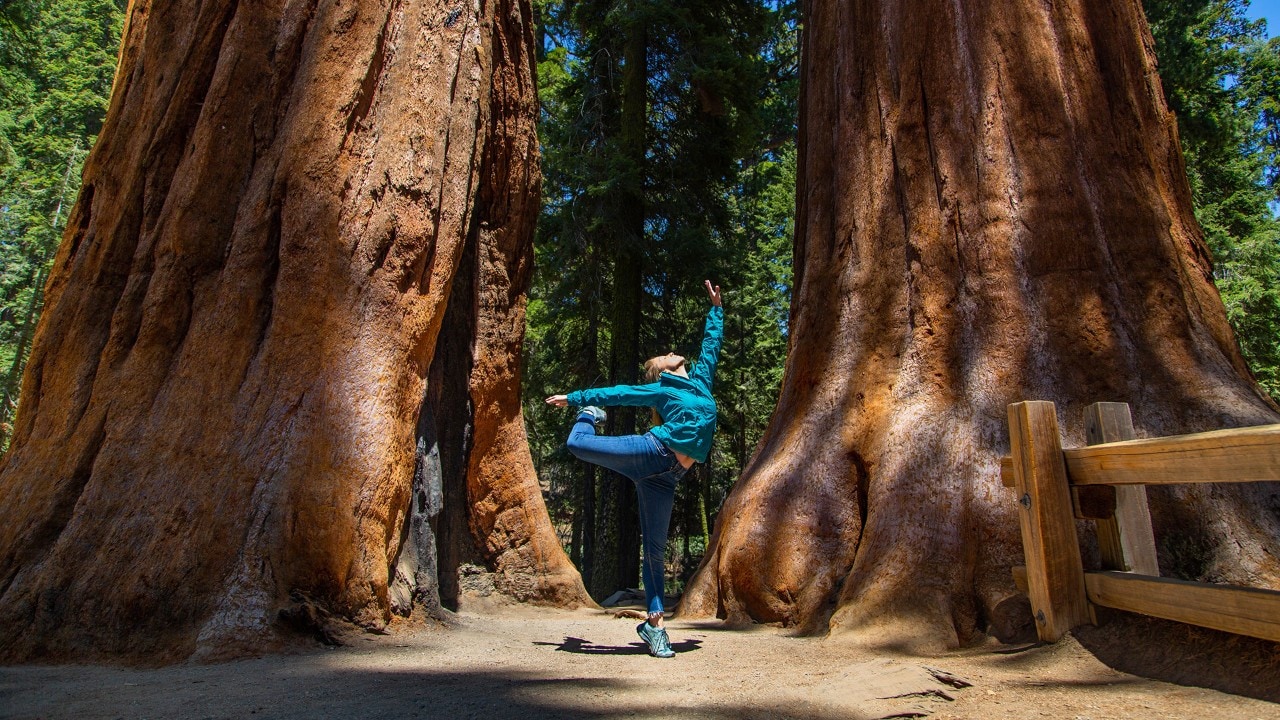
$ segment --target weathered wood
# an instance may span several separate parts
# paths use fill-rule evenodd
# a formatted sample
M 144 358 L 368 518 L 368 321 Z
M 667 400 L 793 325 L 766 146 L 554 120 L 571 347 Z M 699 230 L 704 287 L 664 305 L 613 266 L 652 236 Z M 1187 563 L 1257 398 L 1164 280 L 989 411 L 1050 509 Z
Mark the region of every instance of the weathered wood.
M 1013 458 L 1010 456 L 1002 456 L 1000 459 L 1000 471 L 1002 486 L 1012 488 L 1016 486 L 1016 481 L 1014 473 Z
M 1085 578 L 1089 599 L 1098 605 L 1280 642 L 1280 592 L 1253 588 L 1197 583 L 1167 578 L 1155 578 L 1117 572 L 1087 573 Z
M 1072 483 L 1079 485 L 1106 484 L 1120 485 L 1200 483 L 1205 482 L 1254 482 L 1280 479 L 1280 425 L 1265 425 L 1169 437 L 1127 441 L 1065 450 L 1064 455 Z
M 1115 486 L 1114 513 L 1110 518 L 1098 518 L 1097 535 L 1104 569 L 1130 571 L 1146 575 L 1159 576 L 1159 569 L 1151 517 L 1145 489 L 1142 485 Z M 1091 405 L 1085 409 L 1086 438 L 1090 446 L 1134 439 L 1135 433 L 1128 404 L 1103 402 Z
M 1029 589 L 1027 578 L 1027 571 L 1025 566 L 1021 565 L 1011 566 L 1011 572 L 1015 586 L 1020 591 L 1027 594 Z
M 1073 627 L 1090 621 L 1083 579 L 1083 567 L 1078 545 L 1054 404 L 1046 401 L 1028 401 L 1010 405 L 1008 411 L 1011 444 L 1015 474 L 1029 597 L 1037 624 L 1037 634 L 1044 641 L 1056 641 Z

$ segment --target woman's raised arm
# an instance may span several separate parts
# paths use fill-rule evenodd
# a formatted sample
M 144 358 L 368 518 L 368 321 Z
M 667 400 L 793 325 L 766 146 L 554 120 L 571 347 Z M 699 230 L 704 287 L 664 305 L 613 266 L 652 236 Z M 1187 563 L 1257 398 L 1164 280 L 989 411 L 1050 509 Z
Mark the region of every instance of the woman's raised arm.
M 707 315 L 700 354 L 696 364 L 691 370 L 691 377 L 704 382 L 709 390 L 713 382 L 723 335 L 724 317 L 720 287 L 706 280 L 705 284 L 712 306 Z

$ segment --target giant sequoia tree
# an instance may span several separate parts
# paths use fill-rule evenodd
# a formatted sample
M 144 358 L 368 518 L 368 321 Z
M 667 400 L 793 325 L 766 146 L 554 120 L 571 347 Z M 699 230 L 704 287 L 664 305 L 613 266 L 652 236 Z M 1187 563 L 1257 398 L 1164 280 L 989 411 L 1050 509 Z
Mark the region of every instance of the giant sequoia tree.
M 278 611 L 302 602 L 376 628 L 386 625 L 393 605 L 436 604 L 435 534 L 441 537 L 446 602 L 452 565 L 472 557 L 488 562 L 500 588 L 523 600 L 567 604 L 589 601 L 550 528 L 532 471 L 518 405 L 519 353 L 538 177 L 528 4 L 517 0 L 477 3 L 290 0 L 153 3 L 131 3 L 111 107 L 55 263 L 24 383 L 12 445 L 0 468 L 0 649 L 8 658 L 122 653 L 164 657 L 232 651 L 273 637 Z
M 810 0 L 805 24 L 792 337 L 778 408 L 753 461 L 724 506 L 706 559 L 684 599 L 685 612 L 855 631 L 936 645 L 963 642 L 980 627 L 1002 632 L 1024 617 L 1007 570 L 1020 556 L 1014 505 L 998 479 L 998 456 L 1008 451 L 1006 404 L 1023 399 L 1056 400 L 1069 440 L 1082 443 L 1082 407 L 1098 400 L 1131 402 L 1139 430 L 1153 435 L 1277 421 L 1277 412 L 1249 377 L 1211 278 L 1210 261 L 1192 211 L 1173 118 L 1166 108 L 1152 58 L 1151 39 L 1138 0 L 1038 2 Z M 1280 578 L 1280 503 L 1272 486 L 1151 493 L 1164 566 L 1203 578 L 1266 584 Z

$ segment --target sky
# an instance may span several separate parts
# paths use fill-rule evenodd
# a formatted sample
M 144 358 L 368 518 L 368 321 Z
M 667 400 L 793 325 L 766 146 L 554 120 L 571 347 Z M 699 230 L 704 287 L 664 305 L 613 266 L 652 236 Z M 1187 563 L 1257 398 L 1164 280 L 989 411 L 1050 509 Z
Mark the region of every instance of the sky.
M 1250 19 L 1264 18 L 1267 22 L 1268 37 L 1275 37 L 1280 29 L 1280 0 L 1251 0 L 1247 14 Z

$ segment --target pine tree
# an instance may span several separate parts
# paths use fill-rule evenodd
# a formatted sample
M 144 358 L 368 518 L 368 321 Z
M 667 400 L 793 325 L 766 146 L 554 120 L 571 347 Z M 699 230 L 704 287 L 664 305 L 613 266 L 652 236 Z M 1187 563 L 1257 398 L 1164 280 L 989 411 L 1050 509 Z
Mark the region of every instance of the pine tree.
M 1265 40 L 1265 21 L 1247 21 L 1247 0 L 1147 0 L 1144 5 L 1153 33 L 1166 100 L 1176 116 L 1196 217 L 1214 258 L 1214 277 L 1243 352 L 1261 386 L 1274 396 L 1280 393 L 1280 225 L 1267 203 L 1276 198 L 1277 150 L 1280 144 L 1280 42 Z
M 597 597 L 637 580 L 638 559 L 629 482 L 586 469 L 560 448 L 569 418 L 535 407 L 546 394 L 576 387 L 634 381 L 643 358 L 672 350 L 696 354 L 706 308 L 701 281 L 712 277 L 745 303 L 750 276 L 768 263 L 789 265 L 791 187 L 785 171 L 794 132 L 795 26 L 793 5 L 739 0 L 706 0 L 690 3 L 548 3 L 541 6 L 544 44 L 539 76 L 543 103 L 544 209 L 537 244 L 538 267 L 530 310 L 526 402 L 531 436 L 537 436 L 540 475 L 568 529 L 563 534 Z M 671 536 L 683 556 L 697 556 L 705 539 L 710 494 L 717 505 L 759 429 L 741 432 L 724 411 L 710 472 L 689 479 L 680 490 Z M 738 353 L 780 369 L 785 322 L 762 323 L 744 303 L 744 319 L 735 320 L 740 343 L 726 355 Z M 761 382 L 736 383 L 724 374 L 716 384 L 730 400 L 767 414 L 774 387 L 748 404 L 728 389 L 739 385 L 755 393 Z M 625 410 L 615 413 L 609 432 L 644 431 L 645 416 L 633 421 Z M 763 197 L 772 192 L 784 202 L 763 202 L 774 214 L 770 231 L 758 227 Z M 768 285 L 772 312 L 785 307 L 786 282 Z M 773 354 L 755 352 L 760 331 L 772 337 Z M 772 261 L 744 260 L 747 252 L 774 252 Z M 728 454 L 722 449 L 731 437 L 738 449 Z M 778 371 L 756 373 L 766 384 Z
M 60 2 L 6 4 L 0 28 L 0 55 L 5 63 L 0 70 L 0 202 L 0 449 L 8 445 L 9 429 L 34 328 L 43 304 L 43 290 L 50 264 L 78 190 L 83 162 L 102 125 L 112 83 L 124 9 L 122 0 L 64 0 Z

